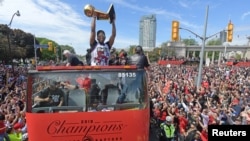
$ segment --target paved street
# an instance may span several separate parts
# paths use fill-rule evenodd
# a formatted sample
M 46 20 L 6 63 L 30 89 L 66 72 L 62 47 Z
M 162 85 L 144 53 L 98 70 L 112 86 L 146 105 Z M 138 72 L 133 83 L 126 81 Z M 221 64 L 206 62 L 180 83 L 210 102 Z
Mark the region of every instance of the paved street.
M 150 140 L 148 141 L 159 141 L 154 134 L 150 133 Z
M 156 129 L 157 128 L 153 127 L 152 128 L 150 131 L 150 140 L 148 141 L 159 141 L 159 140 L 156 135 Z

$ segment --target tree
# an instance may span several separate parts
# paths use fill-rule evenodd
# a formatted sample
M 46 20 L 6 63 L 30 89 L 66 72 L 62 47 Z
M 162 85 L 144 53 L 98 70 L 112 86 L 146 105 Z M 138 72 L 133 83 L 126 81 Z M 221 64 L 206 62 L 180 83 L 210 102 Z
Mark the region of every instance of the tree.
M 212 39 L 208 41 L 206 45 L 208 46 L 215 45 L 221 45 L 221 43 L 220 39 Z M 219 59 L 219 51 L 215 51 L 214 58 L 215 59 Z M 213 51 L 209 51 L 208 54 L 208 58 L 212 59 L 212 55 Z
M 60 45 L 54 41 L 53 41 L 49 39 L 39 37 L 35 38 L 35 44 L 48 44 L 48 41 L 52 41 L 54 46 L 58 47 L 58 51 L 56 53 L 53 51 L 49 52 L 46 48 L 41 53 L 40 49 L 34 49 L 34 35 L 25 32 L 19 29 L 10 29 L 7 25 L 1 24 L 0 25 L 0 60 L 5 60 L 5 62 L 8 62 L 11 54 L 11 58 L 18 58 L 16 59 L 25 58 L 34 58 L 35 56 L 35 50 L 38 57 L 43 60 L 55 60 L 58 56 L 61 60 L 62 55 L 62 51 L 66 49 L 70 50 L 72 53 L 76 53 L 73 47 L 66 45 Z M 9 34 L 10 44 L 10 48 L 11 52 L 9 52 L 8 42 L 7 37 Z
M 236 52 L 235 59 L 237 60 L 241 60 L 242 58 L 241 54 L 240 54 Z
M 127 53 L 129 54 L 127 55 L 131 55 L 134 54 L 135 49 L 137 45 L 130 45 L 129 49 Z
M 222 44 L 220 40 L 221 39 L 212 39 L 208 41 L 206 45 L 209 45 L 207 46 L 212 45 L 221 45 Z
M 198 45 L 198 42 L 196 40 L 192 39 L 182 39 L 182 42 L 187 46 L 194 45 Z
M 160 46 L 160 54 L 159 54 L 162 59 L 163 58 L 168 58 L 166 57 L 171 55 L 171 50 L 169 46 L 168 45 L 169 42 L 163 42 Z M 157 52 L 159 53 L 159 51 Z
M 31 34 L 23 32 L 22 30 L 16 29 L 11 29 L 6 25 L 0 24 L 0 36 L 1 34 L 0 43 L 0 49 L 4 54 L 5 55 L 1 55 L 1 60 L 5 60 L 6 64 L 7 63 L 11 61 L 11 58 L 19 59 L 21 58 L 25 58 L 29 57 L 34 56 L 34 52 L 33 45 L 34 44 L 32 39 L 33 39 Z M 9 38 L 9 42 L 8 44 L 8 40 Z
M 149 58 L 150 62 L 155 62 L 162 58 L 162 48 L 154 48 L 154 50 L 153 51 L 148 53 Z
M 182 42 L 187 46 L 198 45 L 198 42 L 194 39 L 183 39 Z M 189 51 L 191 52 L 187 52 L 189 53 L 188 56 L 191 57 L 192 57 L 193 51 Z M 195 56 L 199 56 L 199 52 L 195 52 Z

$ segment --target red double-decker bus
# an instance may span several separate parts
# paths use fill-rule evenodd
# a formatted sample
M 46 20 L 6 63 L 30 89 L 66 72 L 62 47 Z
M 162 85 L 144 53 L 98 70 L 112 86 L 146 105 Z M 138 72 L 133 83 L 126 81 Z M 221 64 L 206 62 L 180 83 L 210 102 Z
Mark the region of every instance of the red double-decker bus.
M 28 74 L 27 91 L 27 109 L 26 118 L 28 130 L 28 135 L 29 141 L 149 141 L 149 98 L 147 92 L 147 78 L 145 70 L 140 70 L 133 66 L 77 66 L 73 67 L 59 66 L 38 66 L 36 70 L 30 70 Z M 52 84 L 57 88 L 57 92 L 49 90 Z M 63 92 L 63 94 L 58 94 L 58 91 Z

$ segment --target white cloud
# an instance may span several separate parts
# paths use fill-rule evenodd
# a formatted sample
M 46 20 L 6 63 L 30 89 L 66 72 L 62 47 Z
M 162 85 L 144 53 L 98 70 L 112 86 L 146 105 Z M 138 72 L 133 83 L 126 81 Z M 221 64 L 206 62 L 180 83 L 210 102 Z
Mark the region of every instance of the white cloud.
M 180 6 L 185 8 L 189 8 L 188 4 L 183 1 L 179 1 Z
M 34 34 L 38 37 L 44 37 L 53 40 L 59 44 L 63 45 L 67 44 L 73 46 L 77 54 L 84 55 L 86 50 L 89 46 L 90 24 L 91 18 L 86 17 L 81 9 L 76 9 L 73 4 L 64 3 L 64 1 L 62 0 L 0 0 L 0 24 L 8 24 L 10 21 L 12 15 L 18 10 L 20 11 L 21 15 L 20 17 L 14 17 L 11 28 L 17 28 L 29 33 Z M 196 22 L 188 19 L 183 19 L 186 13 L 172 12 L 165 8 L 161 5 L 153 9 L 150 4 L 145 3 L 142 6 L 140 2 L 133 0 L 129 1 L 123 0 L 107 0 L 103 2 L 111 3 L 111 2 L 119 6 L 137 14 L 146 14 L 151 13 L 159 15 L 157 21 L 164 23 L 170 23 L 169 21 L 173 19 L 180 20 L 182 28 L 186 28 L 191 29 L 197 32 L 203 31 L 203 26 Z M 138 40 L 137 36 L 131 35 L 125 37 L 127 29 L 123 27 L 132 25 L 138 29 L 138 20 L 133 22 L 124 24 L 124 23 L 117 24 L 117 36 L 113 47 L 122 48 L 127 47 L 130 45 L 134 45 L 138 44 Z M 245 35 L 247 31 L 244 32 L 245 29 L 250 30 L 246 27 L 241 29 L 242 25 L 236 25 L 234 33 L 236 35 Z M 198 5 L 200 1 L 195 1 L 191 3 L 185 0 L 181 3 L 183 7 L 194 5 Z M 103 22 L 103 24 L 97 24 L 97 28 L 104 27 L 105 23 L 109 29 L 112 28 L 108 22 Z M 170 30 L 171 25 L 167 27 L 156 27 L 164 32 Z M 164 38 L 163 41 L 157 41 L 157 44 L 161 44 L 159 43 L 168 40 Z M 106 34 L 110 36 L 110 30 L 106 30 Z M 245 17 L 249 15 L 249 13 L 245 13 L 242 17 Z M 82 9 L 83 7 L 86 1 L 82 1 Z M 170 33 L 165 33 L 167 37 Z M 191 34 L 187 33 L 187 38 Z M 158 40 L 161 38 L 157 34 Z M 234 38 L 235 42 L 239 38 Z M 166 28 L 169 30 L 161 30 Z M 239 41 L 244 43 L 247 41 Z M 177 3 L 174 0 L 173 3 Z M 69 3 L 74 3 L 70 1 Z M 168 6 L 172 6 L 171 4 Z M 161 19 L 163 16 L 163 20 Z M 184 35 L 181 36 L 185 37 Z M 245 38 L 242 39 L 246 40 Z
M 241 19 L 243 20 L 248 16 L 250 15 L 250 11 L 245 13 L 241 16 Z
M 2 24 L 6 23 L 7 24 L 10 20 L 12 15 L 19 9 L 21 16 L 19 17 L 14 17 L 11 28 L 20 29 L 25 32 L 33 34 L 37 37 L 44 37 L 52 40 L 56 42 L 61 45 L 68 45 L 73 46 L 77 54 L 85 55 L 87 47 L 88 49 L 89 47 L 90 23 L 90 19 L 82 13 L 77 13 L 75 9 L 74 9 L 69 5 L 58 0 L 22 0 L 22 2 L 18 2 L 15 0 L 0 0 L 0 23 Z M 128 47 L 125 45 L 130 45 L 130 43 L 135 43 L 139 42 L 134 40 L 123 38 L 123 40 L 116 39 L 114 46 L 121 47 Z
M 166 17 L 176 18 L 180 19 L 181 18 L 180 15 L 172 12 L 166 11 L 165 9 L 161 8 L 153 8 L 149 6 L 151 5 L 145 6 L 143 6 L 132 3 L 125 0 L 106 0 L 112 3 L 115 3 L 123 6 L 134 10 L 136 11 L 145 12 L 150 14 L 154 13 L 152 14 L 162 15 Z
M 83 37 L 89 36 L 89 31 L 85 31 L 81 28 L 85 27 L 89 27 L 90 25 L 89 21 L 84 21 L 82 17 L 83 16 L 78 13 L 68 5 L 57 0 L 23 0 L 23 2 L 16 2 L 16 0 L 4 0 L 0 6 L 0 13 L 2 13 L 0 16 L 0 23 L 8 23 L 11 17 L 16 10 L 20 10 L 21 16 L 19 17 L 14 17 L 12 24 L 12 28 L 17 28 L 29 33 L 34 34 L 38 37 L 44 37 L 56 41 L 58 44 L 65 45 L 65 44 L 72 45 L 77 53 L 82 55 L 85 54 L 86 49 L 83 50 L 84 44 L 88 44 L 88 39 Z
M 33 34 L 38 37 L 44 37 L 52 40 L 62 45 L 68 45 L 73 46 L 77 54 L 85 55 L 86 49 L 89 48 L 90 23 L 90 19 L 82 13 L 77 13 L 69 4 L 63 3 L 58 0 L 22 0 L 22 2 L 16 2 L 16 0 L 2 0 L 0 3 L 0 23 L 3 24 L 5 23 L 8 24 L 10 20 L 12 15 L 19 9 L 21 16 L 19 17 L 14 17 L 11 28 L 22 29 L 25 32 Z M 119 46 L 124 45 L 125 42 L 122 40 L 116 40 L 115 46 Z

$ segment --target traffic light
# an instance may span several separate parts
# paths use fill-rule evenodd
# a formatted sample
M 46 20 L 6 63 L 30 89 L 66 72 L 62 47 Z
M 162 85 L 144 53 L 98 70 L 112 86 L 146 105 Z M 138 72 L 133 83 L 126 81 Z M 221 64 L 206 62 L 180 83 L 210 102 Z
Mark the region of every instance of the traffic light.
M 54 52 L 56 55 L 57 52 L 57 48 L 55 46 L 54 48 Z
M 232 25 L 231 20 L 228 24 L 227 35 L 227 42 L 232 42 L 233 36 L 233 23 Z
M 178 41 L 179 39 L 179 22 L 177 21 L 172 21 L 172 41 Z
M 53 43 L 52 42 L 48 42 L 48 49 L 49 51 L 53 51 Z

